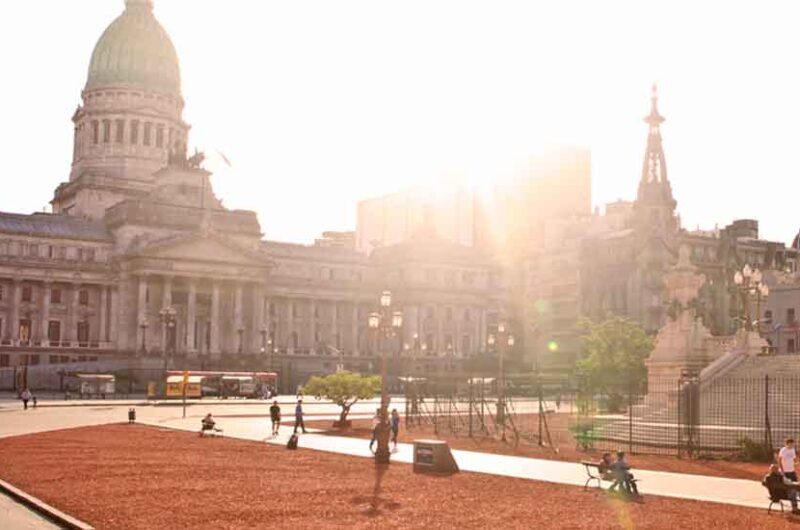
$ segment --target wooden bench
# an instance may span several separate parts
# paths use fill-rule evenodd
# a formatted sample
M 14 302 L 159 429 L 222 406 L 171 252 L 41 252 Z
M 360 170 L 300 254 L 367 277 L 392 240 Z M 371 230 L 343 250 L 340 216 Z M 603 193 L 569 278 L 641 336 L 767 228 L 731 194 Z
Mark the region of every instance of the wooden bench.
M 614 482 L 617 479 L 610 473 L 600 473 L 600 464 L 592 461 L 581 461 L 581 463 L 584 467 L 588 477 L 585 484 L 584 489 L 588 489 L 588 486 L 591 481 L 597 481 L 597 488 L 602 488 L 602 481 Z

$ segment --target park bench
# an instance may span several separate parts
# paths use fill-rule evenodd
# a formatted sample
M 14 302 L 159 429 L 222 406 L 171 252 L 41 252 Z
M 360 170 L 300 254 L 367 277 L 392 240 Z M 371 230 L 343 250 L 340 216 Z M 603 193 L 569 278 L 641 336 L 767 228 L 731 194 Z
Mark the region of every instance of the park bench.
M 591 461 L 584 461 L 586 460 L 580 462 L 584 467 L 588 478 L 587 479 L 584 487 L 585 491 L 588 487 L 591 481 L 596 481 L 598 488 L 602 488 L 602 481 L 607 481 L 611 482 L 615 481 L 615 477 L 609 472 L 601 472 L 599 463 Z
M 610 471 L 601 472 L 601 467 L 598 462 L 588 461 L 581 461 L 588 477 L 585 484 L 584 489 L 587 490 L 591 481 L 597 481 L 597 487 L 602 489 L 602 481 L 606 481 L 614 483 L 618 480 L 615 475 Z M 639 479 L 634 478 L 630 482 L 638 483 Z M 620 485 L 620 490 L 624 492 L 624 488 Z
M 762 483 L 768 491 L 768 498 L 770 502 L 768 509 L 768 513 L 771 513 L 771 510 L 774 504 L 778 504 L 781 508 L 781 512 L 784 512 L 784 506 L 783 501 L 789 502 L 788 494 L 785 489 L 771 488 Z

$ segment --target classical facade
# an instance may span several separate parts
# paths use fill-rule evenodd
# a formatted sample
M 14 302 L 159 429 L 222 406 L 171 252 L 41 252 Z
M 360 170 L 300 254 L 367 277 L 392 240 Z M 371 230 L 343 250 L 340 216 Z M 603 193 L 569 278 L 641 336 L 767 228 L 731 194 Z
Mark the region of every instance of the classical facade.
M 57 186 L 52 202 L 53 214 L 0 214 L 0 366 L 60 365 L 76 361 L 164 358 L 164 365 L 179 368 L 276 369 L 286 391 L 313 374 L 333 371 L 339 366 L 367 371 L 376 369 L 377 347 L 367 328 L 368 314 L 376 309 L 381 290 L 394 288 L 396 304 L 407 316 L 397 355 L 418 355 L 414 369 L 427 373 L 460 369 L 460 360 L 481 350 L 487 324 L 501 308 L 500 302 L 482 295 L 496 276 L 492 264 L 475 249 L 458 245 L 438 245 L 436 254 L 388 244 L 372 257 L 356 251 L 353 233 L 328 233 L 311 246 L 264 241 L 255 212 L 225 209 L 214 193 L 199 153 L 187 156 L 189 126 L 183 120 L 179 63 L 172 42 L 153 14 L 152 0 L 126 0 L 124 12 L 104 31 L 93 52 L 81 104 L 74 113 L 74 156 L 68 181 Z M 426 246 L 436 239 L 424 225 L 419 229 Z

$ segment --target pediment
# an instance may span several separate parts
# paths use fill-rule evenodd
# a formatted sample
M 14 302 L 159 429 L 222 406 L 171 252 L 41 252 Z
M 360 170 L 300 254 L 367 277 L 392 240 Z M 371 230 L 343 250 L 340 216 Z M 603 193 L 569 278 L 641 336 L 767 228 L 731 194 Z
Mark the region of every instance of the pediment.
M 140 257 L 163 259 L 179 262 L 213 262 L 222 264 L 252 267 L 269 267 L 269 260 L 257 251 L 215 235 L 209 234 L 199 234 L 153 242 L 140 249 L 137 253 Z

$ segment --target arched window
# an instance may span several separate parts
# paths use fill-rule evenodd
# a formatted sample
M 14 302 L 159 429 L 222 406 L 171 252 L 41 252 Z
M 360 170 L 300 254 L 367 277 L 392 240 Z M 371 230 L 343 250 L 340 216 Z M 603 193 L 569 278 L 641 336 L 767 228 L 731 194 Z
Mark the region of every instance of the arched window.
M 157 126 L 156 135 L 156 146 L 160 148 L 161 147 L 163 147 L 164 143 L 164 129 L 163 125 L 159 125 Z
M 98 144 L 99 142 L 99 121 L 97 120 L 93 120 L 92 123 L 93 144 Z
M 103 121 L 103 142 L 108 144 L 111 140 L 111 124 L 110 120 L 106 119 L 104 120 Z
M 130 136 L 129 138 L 130 144 L 135 145 L 138 143 L 139 129 L 139 120 L 132 120 L 130 126 Z
M 122 143 L 124 138 L 124 134 L 125 122 L 123 119 L 117 119 L 115 123 L 115 143 Z
M 294 331 L 291 336 L 291 344 L 293 349 L 297 349 L 299 346 L 299 337 L 298 332 Z
M 148 122 L 145 122 L 144 128 L 143 141 L 143 145 L 150 146 L 152 141 L 152 123 Z

